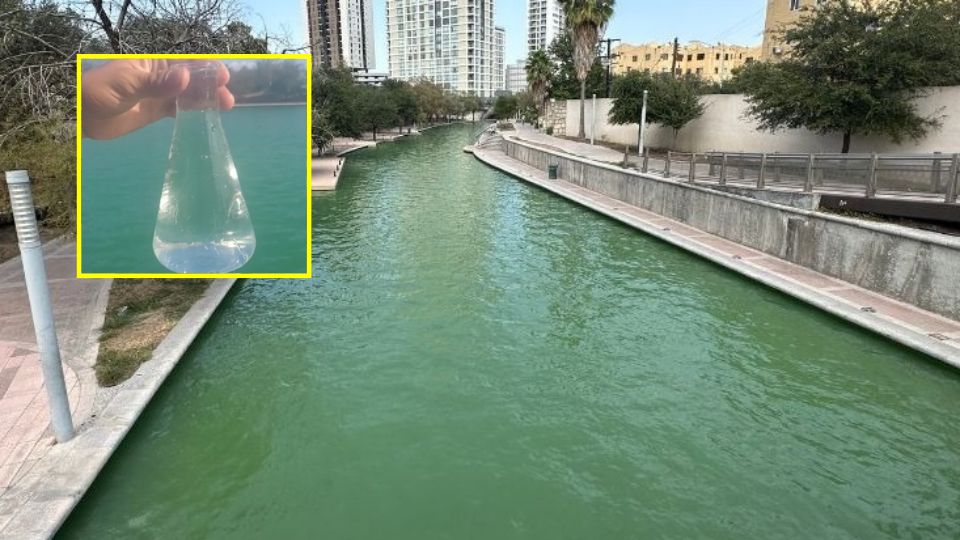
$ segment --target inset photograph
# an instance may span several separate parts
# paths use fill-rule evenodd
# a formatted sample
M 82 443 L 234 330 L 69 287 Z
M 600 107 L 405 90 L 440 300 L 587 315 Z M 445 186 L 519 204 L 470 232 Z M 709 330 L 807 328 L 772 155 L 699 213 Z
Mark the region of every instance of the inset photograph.
M 78 277 L 310 277 L 310 188 L 308 170 L 310 143 L 308 136 L 309 55 L 239 55 L 217 56 L 171 55 L 80 55 L 78 95 Z

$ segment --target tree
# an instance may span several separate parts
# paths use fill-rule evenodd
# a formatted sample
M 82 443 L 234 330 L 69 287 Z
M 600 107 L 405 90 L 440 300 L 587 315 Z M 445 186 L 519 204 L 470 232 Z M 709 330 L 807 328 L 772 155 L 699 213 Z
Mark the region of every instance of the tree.
M 548 92 L 549 97 L 559 100 L 565 100 L 578 99 L 580 94 L 580 86 L 573 60 L 574 47 L 569 33 L 561 33 L 549 47 L 549 57 L 555 67 L 551 79 Z M 606 97 L 605 80 L 605 72 L 598 56 L 587 77 L 586 86 L 586 96 L 595 94 L 601 97 Z
M 236 0 L 108 0 L 70 1 L 77 6 L 77 11 L 92 10 L 91 16 L 82 18 L 104 35 L 113 53 L 269 53 L 269 36 L 254 36 L 250 26 L 242 22 L 243 8 Z
M 573 56 L 577 77 L 580 82 L 580 104 L 581 108 L 579 134 L 581 139 L 586 137 L 585 120 L 586 83 L 589 72 L 597 60 L 596 51 L 603 33 L 607 24 L 613 15 L 615 0 L 560 0 L 564 11 L 574 47 L 574 52 Z
M 417 99 L 419 111 L 419 122 L 424 123 L 436 121 L 444 112 L 444 91 L 441 87 L 430 81 L 422 78 L 413 85 L 413 89 Z
M 372 132 L 374 141 L 377 140 L 378 130 L 395 125 L 398 120 L 398 109 L 389 92 L 384 88 L 372 86 L 359 86 L 355 88 L 356 94 L 356 113 L 363 128 Z
M 351 72 L 346 69 L 319 69 L 313 75 L 313 108 L 324 111 L 332 132 L 337 136 L 352 137 L 358 137 L 363 133 L 364 128 L 357 112 L 357 98 L 354 79 Z
M 701 82 L 695 78 L 674 79 L 670 74 L 661 74 L 653 75 L 632 71 L 614 81 L 612 91 L 614 100 L 609 117 L 612 123 L 620 125 L 640 123 L 642 115 L 643 93 L 648 90 L 648 102 L 647 121 L 672 128 L 675 142 L 679 132 L 686 124 L 702 115 L 705 109 L 700 96 Z
M 759 121 L 761 128 L 773 131 L 783 128 L 806 128 L 821 134 L 839 133 L 843 135 L 842 153 L 849 152 L 853 136 L 879 134 L 898 142 L 907 137 L 918 139 L 941 124 L 938 116 L 920 116 L 912 100 L 923 95 L 929 86 L 960 84 L 960 4 L 954 0 L 907 0 L 861 4 L 844 0 L 825 0 L 818 8 L 807 12 L 796 26 L 785 32 L 785 41 L 792 54 L 780 63 L 750 63 L 739 72 L 736 82 L 747 95 L 750 115 Z
M 527 92 L 523 92 L 517 96 L 517 114 L 521 122 L 532 123 L 537 121 L 539 113 L 535 99 L 531 93 Z
M 91 40 L 80 24 L 78 14 L 51 1 L 0 0 L 0 121 L 0 170 L 24 169 L 29 171 L 34 185 L 34 200 L 44 219 L 44 225 L 56 228 L 68 228 L 75 220 L 75 145 L 76 53 L 90 51 Z M 8 208 L 8 191 L 0 187 L 0 208 Z
M 312 111 L 311 136 L 313 143 L 317 148 L 320 154 L 323 154 L 335 137 L 335 136 L 326 111 L 315 107 Z
M 498 97 L 494 103 L 492 114 L 497 120 L 506 120 L 514 118 L 518 111 L 518 98 L 513 95 L 504 95 Z
M 552 63 L 546 52 L 542 50 L 535 50 L 529 55 L 526 65 L 526 70 L 529 90 L 537 106 L 538 116 L 542 115 L 542 110 L 553 74 L 554 65 Z
M 417 119 L 419 112 L 419 107 L 416 94 L 410 84 L 404 81 L 390 79 L 384 82 L 383 87 L 390 95 L 397 109 L 398 126 L 401 132 L 404 125 L 412 125 Z

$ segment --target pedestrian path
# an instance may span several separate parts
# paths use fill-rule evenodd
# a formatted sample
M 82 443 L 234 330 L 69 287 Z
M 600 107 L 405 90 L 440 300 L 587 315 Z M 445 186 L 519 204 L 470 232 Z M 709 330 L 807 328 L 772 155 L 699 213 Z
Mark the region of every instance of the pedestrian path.
M 0 264 L 0 495 L 29 472 L 31 468 L 55 443 L 50 424 L 50 415 L 41 372 L 39 355 L 20 261 L 18 257 Z M 89 417 L 97 387 L 92 368 L 96 358 L 97 328 L 101 326 L 110 280 L 80 280 L 75 278 L 76 244 L 71 240 L 58 239 L 48 243 L 44 249 L 46 267 L 64 368 L 64 373 L 75 424 L 83 422 Z

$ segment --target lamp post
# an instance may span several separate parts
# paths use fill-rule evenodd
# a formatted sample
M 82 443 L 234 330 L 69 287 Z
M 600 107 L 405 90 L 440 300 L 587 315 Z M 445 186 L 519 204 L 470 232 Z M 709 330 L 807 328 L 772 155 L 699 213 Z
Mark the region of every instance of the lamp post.
M 648 104 L 648 97 L 649 91 L 644 89 L 640 124 L 639 129 L 638 151 L 640 156 L 644 155 L 645 141 L 645 132 Z
M 611 82 L 612 60 L 617 57 L 612 52 L 612 48 L 613 44 L 623 41 L 619 39 L 608 39 L 601 41 L 606 44 L 606 50 L 605 61 L 606 67 L 605 96 L 609 99 L 611 90 Z
M 74 431 L 59 349 L 46 275 L 42 249 L 28 173 L 22 170 L 6 171 L 6 176 L 21 256 L 21 260 L 37 342 L 40 350 L 42 373 L 50 408 L 52 428 L 58 442 L 66 442 L 73 437 Z

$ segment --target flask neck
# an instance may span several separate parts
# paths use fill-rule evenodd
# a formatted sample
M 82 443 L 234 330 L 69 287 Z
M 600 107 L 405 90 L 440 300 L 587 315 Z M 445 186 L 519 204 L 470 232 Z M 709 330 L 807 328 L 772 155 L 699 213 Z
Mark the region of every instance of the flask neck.
M 182 94 L 176 99 L 177 112 L 205 110 L 219 110 L 218 82 L 219 68 L 217 62 L 207 61 L 196 61 L 185 64 L 189 72 L 189 84 Z

